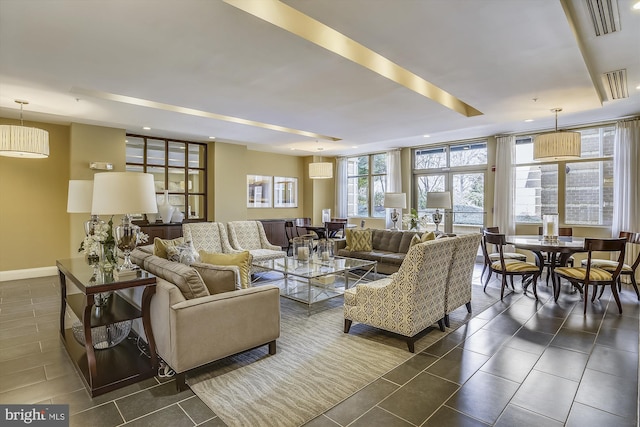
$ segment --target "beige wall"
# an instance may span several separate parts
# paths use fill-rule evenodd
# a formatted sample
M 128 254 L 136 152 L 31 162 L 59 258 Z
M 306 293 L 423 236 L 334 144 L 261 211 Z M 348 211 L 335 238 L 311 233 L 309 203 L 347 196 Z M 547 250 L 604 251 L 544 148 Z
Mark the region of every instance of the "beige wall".
M 37 127 L 49 131 L 50 156 L 45 159 L 25 159 L 0 156 L 0 233 L 2 243 L 0 247 L 0 271 L 38 268 L 54 266 L 56 259 L 69 257 L 70 237 L 68 216 L 66 209 L 69 174 L 69 126 L 25 122 L 25 126 Z M 0 118 L 0 124 L 9 124 L 20 125 L 19 121 Z
M 93 170 L 89 168 L 89 162 L 105 162 L 112 163 L 115 171 L 126 171 L 126 147 L 125 143 L 126 133 L 122 129 L 94 126 L 72 123 L 70 127 L 69 179 L 80 180 L 92 180 L 95 173 L 106 171 L 101 170 Z M 70 243 L 70 256 L 78 256 L 77 251 L 84 237 L 83 223 L 90 218 L 90 213 L 78 213 L 69 215 Z M 114 217 L 114 224 L 120 224 L 120 217 Z M 65 192 L 65 202 L 67 196 Z M 103 220 L 107 221 L 106 216 Z

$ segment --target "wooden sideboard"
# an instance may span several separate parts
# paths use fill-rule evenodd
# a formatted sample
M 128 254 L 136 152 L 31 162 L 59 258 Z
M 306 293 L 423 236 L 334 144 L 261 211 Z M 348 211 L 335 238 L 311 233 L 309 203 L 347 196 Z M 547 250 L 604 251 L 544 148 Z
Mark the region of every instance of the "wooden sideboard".
M 182 236 L 182 223 L 172 223 L 168 224 L 160 223 L 151 224 L 143 223 L 136 224 L 140 227 L 141 231 L 150 236 L 149 237 L 147 244 L 153 243 L 154 238 L 158 237 L 162 239 L 174 239 Z
M 258 220 L 263 224 L 267 238 L 270 243 L 286 248 L 288 245 L 288 240 L 286 235 L 285 226 L 285 222 L 288 219 L 262 219 Z

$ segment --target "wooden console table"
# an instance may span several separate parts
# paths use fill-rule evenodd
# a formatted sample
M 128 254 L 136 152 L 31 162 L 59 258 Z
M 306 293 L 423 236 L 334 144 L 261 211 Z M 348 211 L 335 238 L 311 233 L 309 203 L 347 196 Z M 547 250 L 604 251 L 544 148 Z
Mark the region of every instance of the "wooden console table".
M 84 258 L 76 258 L 56 261 L 59 272 L 61 292 L 60 333 L 66 349 L 86 387 L 92 397 L 153 376 L 157 372 L 158 362 L 150 319 L 150 302 L 156 288 L 156 277 L 143 270 L 139 270 L 136 277 L 128 278 L 118 281 L 111 276 L 97 275 Z M 126 339 L 112 348 L 97 350 L 94 347 L 91 328 L 137 318 L 142 318 L 144 330 L 149 345 L 150 359 L 141 354 L 134 340 Z M 144 286 L 141 310 L 114 292 L 105 307 L 94 307 L 95 294 Z M 71 327 L 65 328 L 65 315 L 67 304 L 82 322 L 85 341 L 84 347 L 76 341 Z M 81 293 L 67 295 L 67 280 L 76 286 Z

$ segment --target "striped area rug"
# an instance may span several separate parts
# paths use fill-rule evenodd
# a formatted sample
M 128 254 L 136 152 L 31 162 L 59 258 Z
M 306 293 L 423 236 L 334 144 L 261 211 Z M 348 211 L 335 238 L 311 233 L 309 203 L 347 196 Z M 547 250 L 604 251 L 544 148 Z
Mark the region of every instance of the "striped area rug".
M 204 402 L 230 427 L 243 426 L 299 426 L 319 415 L 413 356 L 407 349 L 405 341 L 399 336 L 365 325 L 354 323 L 349 334 L 343 334 L 342 297 L 327 302 L 332 306 L 321 307 L 308 317 L 306 306 L 281 297 L 281 335 L 277 342 L 277 355 L 268 356 L 266 346 L 224 359 L 195 371 L 187 377 L 187 382 L 195 394 Z M 417 354 L 471 318 L 463 306 L 451 315 L 451 327 L 442 333 L 436 325 L 415 343 Z M 474 285 L 473 309 L 474 315 L 497 301 L 483 292 L 480 286 Z

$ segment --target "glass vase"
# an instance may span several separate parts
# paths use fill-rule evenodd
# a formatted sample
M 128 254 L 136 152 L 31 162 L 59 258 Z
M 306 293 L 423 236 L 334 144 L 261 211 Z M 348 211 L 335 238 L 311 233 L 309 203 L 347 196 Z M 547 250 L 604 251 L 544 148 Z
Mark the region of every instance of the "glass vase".
M 312 254 L 313 250 L 313 239 L 304 237 L 297 237 L 293 239 L 293 258 L 300 262 L 308 262 Z

